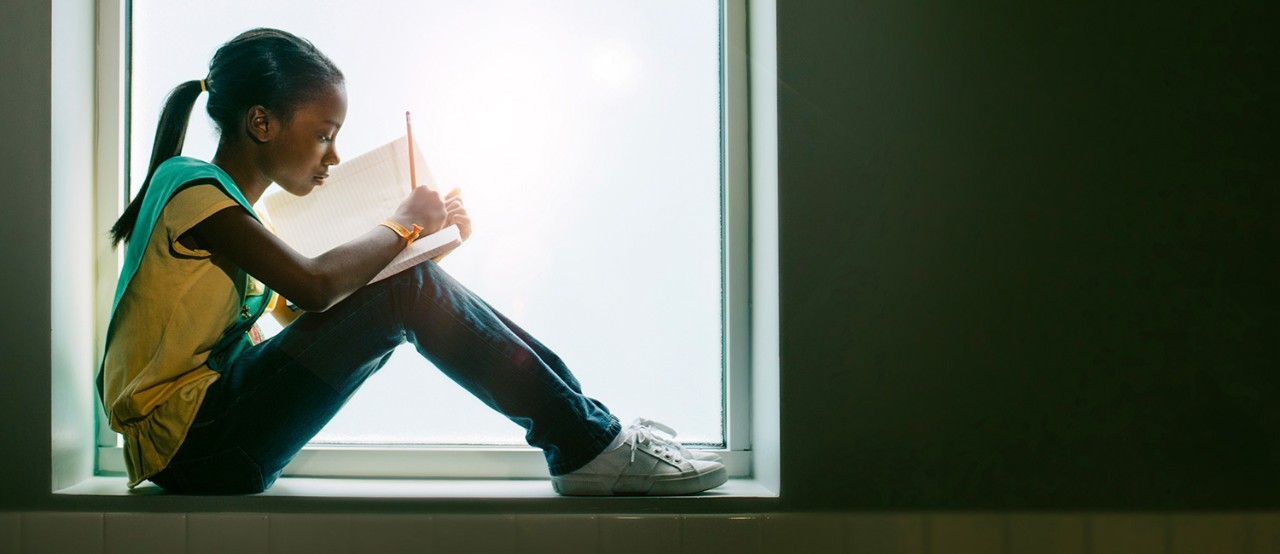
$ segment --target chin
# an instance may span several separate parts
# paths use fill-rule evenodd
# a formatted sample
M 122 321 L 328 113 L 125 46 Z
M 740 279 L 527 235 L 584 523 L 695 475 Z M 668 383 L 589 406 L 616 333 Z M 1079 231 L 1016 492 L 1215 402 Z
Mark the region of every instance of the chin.
M 301 197 L 306 196 L 312 192 L 318 185 L 314 183 L 306 183 L 304 184 L 299 184 L 288 187 L 281 187 L 287 192 L 295 196 Z

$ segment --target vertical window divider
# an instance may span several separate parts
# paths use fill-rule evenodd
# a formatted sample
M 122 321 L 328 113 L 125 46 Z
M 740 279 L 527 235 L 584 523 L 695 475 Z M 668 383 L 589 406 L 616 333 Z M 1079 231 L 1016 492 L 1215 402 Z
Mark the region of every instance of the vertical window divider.
M 128 81 L 127 76 L 128 48 L 127 12 L 130 0 L 100 0 L 96 3 L 97 13 L 96 137 L 96 172 L 94 230 L 106 230 L 120 214 L 128 193 L 127 180 Z M 109 240 L 99 237 L 95 242 L 96 280 L 94 296 L 95 354 L 91 378 L 95 379 L 105 344 L 105 336 L 122 256 L 121 251 L 112 249 Z M 101 405 L 95 400 L 97 417 L 97 445 L 103 447 L 116 447 L 118 436 L 108 426 Z
M 730 450 L 745 451 L 750 449 L 750 421 L 751 316 L 750 225 L 749 146 L 746 128 L 749 122 L 746 35 L 746 0 L 721 0 L 721 86 L 723 210 L 724 257 L 725 317 L 726 439 Z

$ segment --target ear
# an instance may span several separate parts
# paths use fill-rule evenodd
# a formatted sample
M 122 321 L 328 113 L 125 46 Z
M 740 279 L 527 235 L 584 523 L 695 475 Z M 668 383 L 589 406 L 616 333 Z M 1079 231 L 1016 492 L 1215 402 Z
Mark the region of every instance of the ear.
M 246 132 L 250 139 L 257 143 L 265 143 L 275 136 L 278 131 L 280 122 L 271 111 L 260 105 L 256 105 L 249 108 L 245 113 L 245 126 Z

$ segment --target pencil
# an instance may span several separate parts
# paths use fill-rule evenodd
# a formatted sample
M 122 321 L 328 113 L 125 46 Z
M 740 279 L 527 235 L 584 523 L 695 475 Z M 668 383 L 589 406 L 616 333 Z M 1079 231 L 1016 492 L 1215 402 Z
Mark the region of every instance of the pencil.
M 415 160 L 412 131 L 410 112 L 406 110 L 406 120 L 407 138 L 409 157 L 409 167 L 411 182 L 411 190 L 416 189 L 416 181 Z

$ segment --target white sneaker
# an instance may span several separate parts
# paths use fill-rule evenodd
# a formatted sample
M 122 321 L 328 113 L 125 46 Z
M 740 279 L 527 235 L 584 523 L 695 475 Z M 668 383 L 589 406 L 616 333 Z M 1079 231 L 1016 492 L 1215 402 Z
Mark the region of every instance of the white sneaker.
M 558 494 L 595 496 L 608 495 L 680 495 L 701 492 L 724 484 L 728 478 L 727 471 L 722 463 L 687 458 L 669 443 L 653 435 L 647 426 L 633 426 L 622 430 L 617 438 L 599 455 L 583 467 L 571 473 L 552 477 L 553 488 Z
M 636 418 L 630 425 L 631 428 L 642 427 L 648 427 L 655 436 L 655 437 L 663 440 L 677 449 L 683 457 L 696 460 L 722 462 L 721 458 L 717 453 L 706 451 L 691 451 L 675 439 L 677 433 L 673 428 L 656 421 L 643 418 Z

